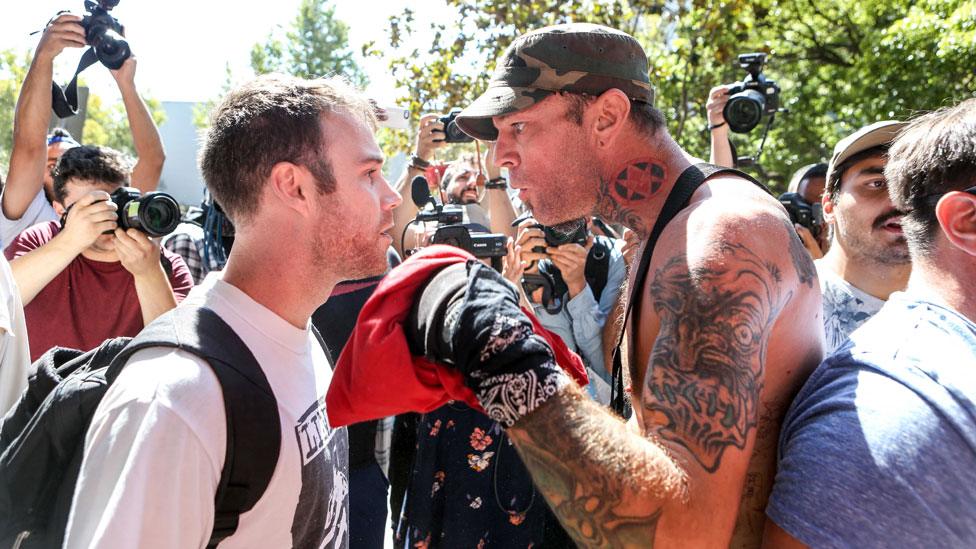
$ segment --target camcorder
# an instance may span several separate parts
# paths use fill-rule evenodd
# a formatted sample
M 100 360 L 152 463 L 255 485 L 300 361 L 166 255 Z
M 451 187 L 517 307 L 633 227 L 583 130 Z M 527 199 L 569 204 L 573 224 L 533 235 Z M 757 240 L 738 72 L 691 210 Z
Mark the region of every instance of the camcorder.
M 731 131 L 738 133 L 747 133 L 755 128 L 760 122 L 764 115 L 771 115 L 779 110 L 779 97 L 780 89 L 773 80 L 766 79 L 762 72 L 766 59 L 766 53 L 750 53 L 738 55 L 738 65 L 748 73 L 743 81 L 733 84 L 728 92 L 730 97 L 723 110 L 723 116 Z
M 427 222 L 436 222 L 437 226 L 431 240 L 431 244 L 443 244 L 456 247 L 467 251 L 479 259 L 488 258 L 496 270 L 501 270 L 501 258 L 507 254 L 506 244 L 507 240 L 506 235 L 475 231 L 463 224 L 463 207 L 453 205 L 443 205 L 431 196 L 427 179 L 422 176 L 416 176 L 411 183 L 411 196 L 419 211 L 412 223 Z
M 438 121 L 444 124 L 444 128 L 445 138 L 442 140 L 447 143 L 469 143 L 475 140 L 463 132 L 457 125 L 456 118 L 463 109 L 457 108 L 453 108 L 448 114 L 438 118 Z
M 808 229 L 815 238 L 819 239 L 824 227 L 822 207 L 821 203 L 811 204 L 804 200 L 800 194 L 792 192 L 787 192 L 779 196 L 779 200 L 788 213 L 792 222 L 800 225 Z

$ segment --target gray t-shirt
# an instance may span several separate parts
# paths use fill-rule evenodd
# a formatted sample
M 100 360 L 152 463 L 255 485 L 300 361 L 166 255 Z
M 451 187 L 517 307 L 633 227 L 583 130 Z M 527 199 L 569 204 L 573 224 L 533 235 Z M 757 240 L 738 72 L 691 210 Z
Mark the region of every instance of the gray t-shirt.
M 851 336 L 850 340 L 815 371 L 795 399 L 785 419 L 780 437 L 778 471 L 766 515 L 797 540 L 814 547 L 976 547 L 976 324 L 941 304 L 897 292 L 877 315 Z
M 828 355 L 840 347 L 853 331 L 862 325 L 882 308 L 885 301 L 870 295 L 853 286 L 824 264 L 822 260 L 816 260 L 815 264 L 817 269 L 823 298 L 824 324 Z
M 12 242 L 20 233 L 36 224 L 60 220 L 53 207 L 48 200 L 42 188 L 32 201 L 25 212 L 19 219 L 13 220 L 7 218 L 0 207 L 0 242 L 4 248 Z

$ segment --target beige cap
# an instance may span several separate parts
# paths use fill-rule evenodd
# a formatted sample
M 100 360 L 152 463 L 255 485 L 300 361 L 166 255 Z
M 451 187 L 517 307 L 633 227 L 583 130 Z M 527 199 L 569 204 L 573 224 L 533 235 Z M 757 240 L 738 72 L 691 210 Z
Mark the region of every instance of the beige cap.
M 861 152 L 880 145 L 890 144 L 908 123 L 892 120 L 878 122 L 861 128 L 838 142 L 834 149 L 833 155 L 828 165 L 827 175 L 828 187 L 834 170 L 847 159 Z

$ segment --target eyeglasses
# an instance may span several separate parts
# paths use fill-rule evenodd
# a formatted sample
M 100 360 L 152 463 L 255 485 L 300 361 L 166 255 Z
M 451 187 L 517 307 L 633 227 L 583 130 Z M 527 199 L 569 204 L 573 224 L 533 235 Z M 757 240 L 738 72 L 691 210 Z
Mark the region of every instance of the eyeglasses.
M 952 191 L 946 191 L 945 193 L 941 193 L 925 196 L 924 200 L 927 204 L 932 205 L 936 204 L 943 196 L 949 192 L 954 192 Z M 976 185 L 959 191 L 960 192 L 976 195 Z

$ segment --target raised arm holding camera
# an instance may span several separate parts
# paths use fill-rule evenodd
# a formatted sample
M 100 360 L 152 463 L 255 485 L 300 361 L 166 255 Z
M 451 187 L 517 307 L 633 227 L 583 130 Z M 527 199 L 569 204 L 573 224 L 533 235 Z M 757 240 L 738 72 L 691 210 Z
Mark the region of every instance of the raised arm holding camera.
M 89 41 L 82 17 L 65 12 L 52 19 L 46 27 L 37 47 L 18 99 L 14 122 L 14 142 L 7 181 L 1 197 L 0 240 L 7 246 L 20 232 L 35 224 L 59 219 L 52 205 L 54 197 L 52 171 L 60 155 L 78 144 L 65 130 L 56 130 L 44 141 L 52 110 L 53 60 L 67 47 L 84 47 Z M 156 126 L 134 83 L 136 68 L 136 58 L 130 55 L 118 69 L 111 71 L 118 85 L 126 110 L 138 159 L 132 171 L 132 185 L 144 192 L 150 192 L 157 187 L 165 156 L 163 146 Z

